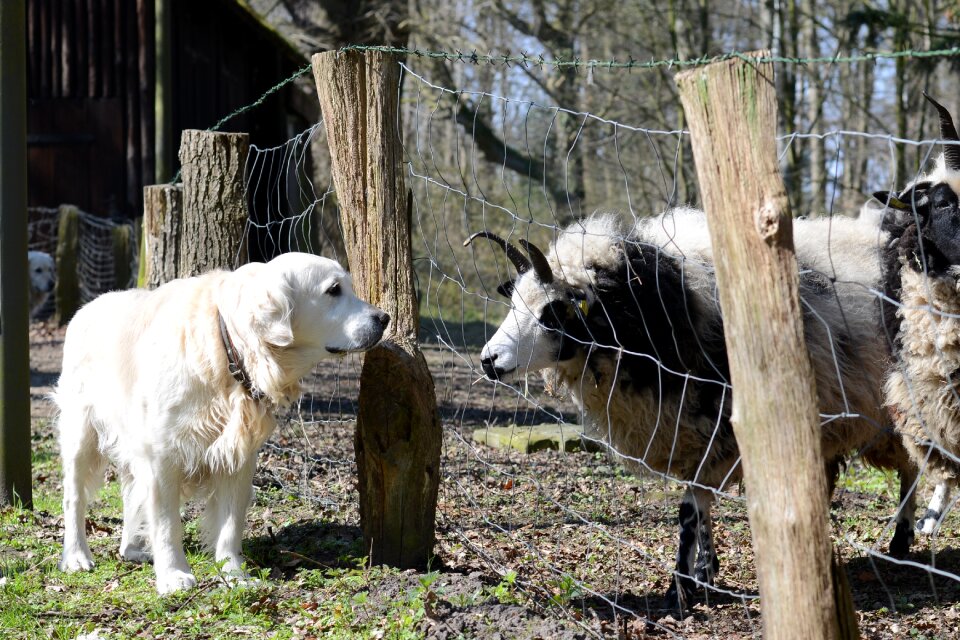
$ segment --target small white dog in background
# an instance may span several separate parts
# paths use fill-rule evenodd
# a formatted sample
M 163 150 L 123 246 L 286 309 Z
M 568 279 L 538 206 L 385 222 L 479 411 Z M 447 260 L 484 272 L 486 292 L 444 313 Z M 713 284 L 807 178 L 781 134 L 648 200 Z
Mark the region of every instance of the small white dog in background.
M 390 316 L 354 296 L 349 275 L 334 260 L 293 252 L 266 263 L 250 263 L 232 272 L 218 271 L 166 284 L 153 291 L 134 290 L 105 294 L 81 309 L 67 327 L 62 373 L 54 395 L 60 410 L 59 432 L 63 466 L 64 547 L 59 567 L 67 572 L 94 567 L 85 532 L 86 505 L 101 482 L 108 457 L 117 465 L 123 496 L 123 528 L 120 544 L 121 557 L 139 563 L 153 559 L 157 590 L 163 594 L 196 585 L 182 546 L 181 500 L 195 493 L 205 501 L 202 539 L 229 575 L 243 578 L 241 544 L 258 450 L 275 429 L 274 410 L 300 396 L 300 380 L 322 359 L 371 348 L 380 341 Z
M 55 264 L 53 259 L 49 254 L 38 251 L 28 251 L 28 261 L 30 292 L 29 308 L 31 316 L 43 305 L 50 293 L 54 290 L 55 282 Z

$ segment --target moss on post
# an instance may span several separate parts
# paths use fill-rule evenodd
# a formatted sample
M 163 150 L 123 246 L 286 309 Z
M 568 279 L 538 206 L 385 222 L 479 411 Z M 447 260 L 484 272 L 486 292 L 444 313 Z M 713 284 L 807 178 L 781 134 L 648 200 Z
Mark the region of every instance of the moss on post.
M 59 325 L 66 325 L 80 307 L 80 296 L 78 276 L 78 257 L 79 211 L 76 207 L 69 205 L 60 205 L 59 210 L 59 217 L 58 236 L 56 254 L 56 265 L 57 277 L 55 298 L 56 302 L 56 317 Z

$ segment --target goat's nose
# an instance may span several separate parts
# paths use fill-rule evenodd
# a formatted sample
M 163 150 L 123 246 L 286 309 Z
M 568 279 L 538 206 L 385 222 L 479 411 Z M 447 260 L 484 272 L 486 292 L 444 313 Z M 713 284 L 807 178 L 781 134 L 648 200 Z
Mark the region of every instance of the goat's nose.
M 495 365 L 495 362 L 497 358 L 497 354 L 493 354 L 493 355 L 481 358 L 481 367 L 486 377 L 491 380 L 496 380 L 500 378 L 500 372 Z

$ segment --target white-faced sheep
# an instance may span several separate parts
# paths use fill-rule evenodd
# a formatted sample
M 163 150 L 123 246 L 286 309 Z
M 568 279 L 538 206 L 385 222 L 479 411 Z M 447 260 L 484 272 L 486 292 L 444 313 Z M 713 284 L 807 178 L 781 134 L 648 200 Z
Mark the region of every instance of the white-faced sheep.
M 546 257 L 537 247 L 520 239 L 528 255 L 496 235 L 484 231 L 469 238 L 488 237 L 503 248 L 521 275 L 497 289 L 512 296 L 510 312 L 481 352 L 481 365 L 488 379 L 506 379 L 541 368 L 569 393 L 581 409 L 588 432 L 608 445 L 627 466 L 676 478 L 688 484 L 679 512 L 680 535 L 675 577 L 666 597 L 672 606 L 685 602 L 699 584 L 711 584 L 719 566 L 713 542 L 710 511 L 713 493 L 740 479 L 739 453 L 730 423 L 731 393 L 724 336 L 705 214 L 682 207 L 642 221 L 626 233 L 615 216 L 593 216 L 562 231 Z M 840 218 L 796 221 L 794 234 L 800 266 L 806 340 L 812 354 L 821 410 L 826 417 L 822 429 L 823 453 L 832 485 L 844 456 L 858 448 L 870 464 L 901 470 L 902 505 L 890 551 L 905 554 L 913 538 L 912 488 L 916 475 L 881 406 L 881 387 L 888 351 L 879 330 L 879 311 L 869 288 L 879 287 L 881 233 L 876 223 Z
M 880 192 L 873 195 L 901 214 L 889 218 L 886 224 L 891 240 L 885 255 L 885 291 L 888 302 L 883 305 L 885 327 L 891 337 L 894 361 L 885 384 L 885 398 L 907 450 L 921 468 L 938 481 L 933 497 L 917 528 L 926 535 L 934 533 L 945 513 L 951 489 L 956 486 L 960 472 L 960 399 L 957 388 L 960 383 L 960 210 L 960 146 L 947 144 L 933 172 L 915 181 L 899 194 Z M 950 113 L 946 108 L 924 94 L 939 112 L 941 138 L 947 141 L 960 141 Z

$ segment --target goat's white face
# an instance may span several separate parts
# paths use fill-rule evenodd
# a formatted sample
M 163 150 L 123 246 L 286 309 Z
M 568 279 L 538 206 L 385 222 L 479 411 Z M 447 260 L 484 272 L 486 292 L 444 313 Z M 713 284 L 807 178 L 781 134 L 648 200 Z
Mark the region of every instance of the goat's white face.
M 562 325 L 571 302 L 552 285 L 543 285 L 532 272 L 527 272 L 520 277 L 515 285 L 511 300 L 511 310 L 494 335 L 484 346 L 481 353 L 481 364 L 487 379 L 513 379 L 530 371 L 535 371 L 556 365 L 560 359 L 563 340 Z

